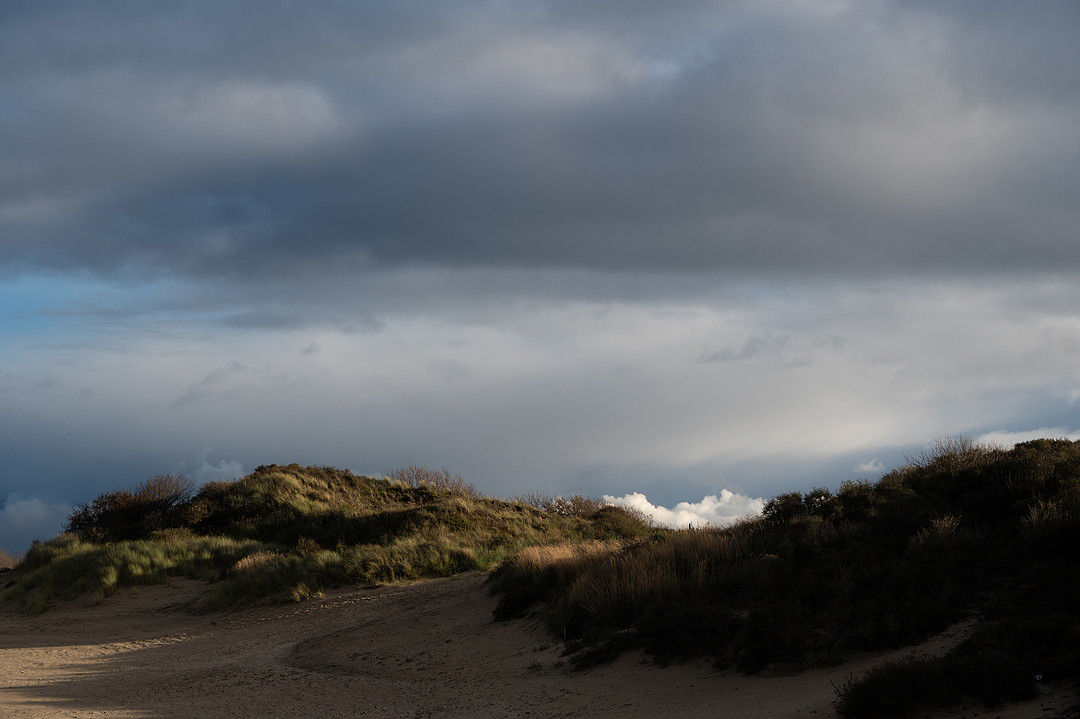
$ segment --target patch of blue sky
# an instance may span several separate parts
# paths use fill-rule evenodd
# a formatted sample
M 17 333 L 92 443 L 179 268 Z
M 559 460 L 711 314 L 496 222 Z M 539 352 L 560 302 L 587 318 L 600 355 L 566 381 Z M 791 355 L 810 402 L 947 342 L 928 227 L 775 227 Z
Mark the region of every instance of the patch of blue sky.
M 168 280 L 140 283 L 106 281 L 90 277 L 41 273 L 5 279 L 0 285 L 0 344 L 9 348 L 49 342 L 51 338 L 63 338 L 67 343 L 80 336 L 84 339 L 100 332 L 113 332 L 136 328 L 150 322 L 189 318 L 202 318 L 203 312 L 196 308 L 185 308 L 176 299 L 193 294 L 193 289 L 181 282 Z
M 0 285 L 0 340 L 10 340 L 16 337 L 29 338 L 48 334 L 59 327 L 68 325 L 64 318 L 71 307 L 85 291 L 86 287 L 70 278 L 51 275 L 26 275 L 16 278 L 6 278 Z

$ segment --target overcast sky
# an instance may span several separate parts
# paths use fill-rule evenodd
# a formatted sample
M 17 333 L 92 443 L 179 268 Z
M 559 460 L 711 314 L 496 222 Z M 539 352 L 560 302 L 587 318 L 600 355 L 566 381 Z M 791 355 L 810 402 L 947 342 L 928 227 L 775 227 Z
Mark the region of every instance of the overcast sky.
M 326 464 L 380 475 L 408 462 L 449 467 L 494 496 L 538 492 L 603 494 L 680 520 L 736 516 L 779 492 L 878 476 L 940 435 L 1076 436 L 1080 428 L 1080 7 L 1076 2 L 614 1 L 183 2 L 5 0 L 0 9 L 0 545 L 16 550 L 58 531 L 72 505 L 166 471 L 202 480 L 239 476 L 268 463 Z

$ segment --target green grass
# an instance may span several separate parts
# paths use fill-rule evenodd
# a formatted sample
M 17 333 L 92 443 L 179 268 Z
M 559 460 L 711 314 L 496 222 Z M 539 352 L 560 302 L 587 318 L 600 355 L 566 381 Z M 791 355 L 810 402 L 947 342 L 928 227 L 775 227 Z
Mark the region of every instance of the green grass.
M 209 578 L 216 576 L 220 567 L 232 564 L 261 546 L 257 541 L 218 537 L 190 537 L 179 540 L 153 539 L 101 544 L 84 542 L 72 534 L 63 534 L 46 543 L 34 543 L 17 569 L 17 582 L 5 591 L 5 596 L 34 612 L 43 612 L 56 601 L 87 595 L 99 601 L 115 592 L 118 587 L 162 583 L 170 576 Z
M 639 536 L 654 530 L 626 511 L 596 506 L 575 513 L 549 511 L 518 501 L 485 498 L 458 476 L 411 465 L 393 478 L 360 477 L 331 467 L 264 466 L 239 481 L 209 483 L 193 496 L 182 478 L 163 475 L 129 490 L 109 492 L 74 510 L 66 533 L 50 541 L 35 544 L 14 573 L 15 582 L 4 595 L 34 611 L 44 611 L 56 601 L 86 594 L 103 600 L 120 586 L 163 582 L 173 575 L 198 576 L 212 581 L 197 607 L 209 611 L 267 600 L 301 600 L 330 588 L 357 583 L 386 583 L 490 569 L 531 545 Z

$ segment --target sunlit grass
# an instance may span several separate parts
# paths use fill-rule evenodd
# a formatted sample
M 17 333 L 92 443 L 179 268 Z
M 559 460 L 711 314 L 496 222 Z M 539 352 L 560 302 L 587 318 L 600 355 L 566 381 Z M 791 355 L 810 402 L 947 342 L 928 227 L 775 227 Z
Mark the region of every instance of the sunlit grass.
M 43 612 L 56 601 L 86 595 L 98 602 L 114 593 L 118 587 L 162 583 L 167 582 L 169 576 L 184 576 L 209 579 L 217 576 L 220 567 L 234 563 L 242 557 L 259 549 L 263 545 L 253 540 L 238 540 L 225 537 L 192 537 L 182 541 L 164 541 L 146 540 L 101 544 L 85 542 L 70 534 L 63 534 L 47 542 L 33 544 L 18 571 L 18 581 L 5 591 L 5 596 L 35 612 Z
M 209 483 L 192 497 L 184 479 L 163 475 L 132 490 L 111 491 L 73 512 L 68 532 L 49 542 L 33 545 L 6 596 L 38 612 L 56 601 L 85 594 L 100 601 L 121 586 L 164 582 L 172 575 L 198 576 L 213 581 L 197 604 L 200 610 L 213 610 L 265 600 L 302 600 L 330 588 L 356 583 L 391 583 L 491 569 L 529 546 L 610 537 L 629 537 L 653 530 L 640 518 L 612 507 L 599 512 L 598 503 L 587 516 L 541 509 L 522 502 L 482 497 L 459 476 L 412 465 L 389 479 L 362 477 L 331 468 L 270 465 L 238 481 Z

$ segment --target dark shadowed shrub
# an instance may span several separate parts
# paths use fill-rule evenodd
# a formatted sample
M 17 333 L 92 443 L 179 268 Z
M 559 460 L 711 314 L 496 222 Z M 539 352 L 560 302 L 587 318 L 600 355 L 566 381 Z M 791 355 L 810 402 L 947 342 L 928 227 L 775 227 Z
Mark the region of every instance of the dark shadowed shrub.
M 886 649 L 914 644 L 973 614 L 980 622 L 966 648 L 934 664 L 906 662 L 849 683 L 842 708 L 847 716 L 880 716 L 972 698 L 989 705 L 1030 695 L 1035 674 L 1071 680 L 1080 673 L 1080 488 L 1080 443 L 1054 440 L 1025 443 L 1010 451 L 947 438 L 877 481 L 845 481 L 837 493 L 822 488 L 780 495 L 767 503 L 763 517 L 730 528 L 671 532 L 621 543 L 602 555 L 574 558 L 575 572 L 559 574 L 523 562 L 501 568 L 492 584 L 505 595 L 498 615 L 513 616 L 545 600 L 552 629 L 582 647 L 587 663 L 609 658 L 630 647 L 643 648 L 662 661 L 702 655 L 753 672 L 774 665 L 801 666 L 837 662 L 854 651 Z
M 101 494 L 90 503 L 77 506 L 69 517 L 64 531 L 74 533 L 85 541 L 119 541 L 145 538 L 155 531 L 183 525 L 186 521 L 180 510 L 189 502 L 194 490 L 194 483 L 182 475 L 160 474 L 141 483 L 133 490 L 122 489 Z
M 804 501 L 802 493 L 797 492 L 790 492 L 775 496 L 766 502 L 761 515 L 768 520 L 783 522 L 788 522 L 798 517 L 807 515 L 809 511 Z

